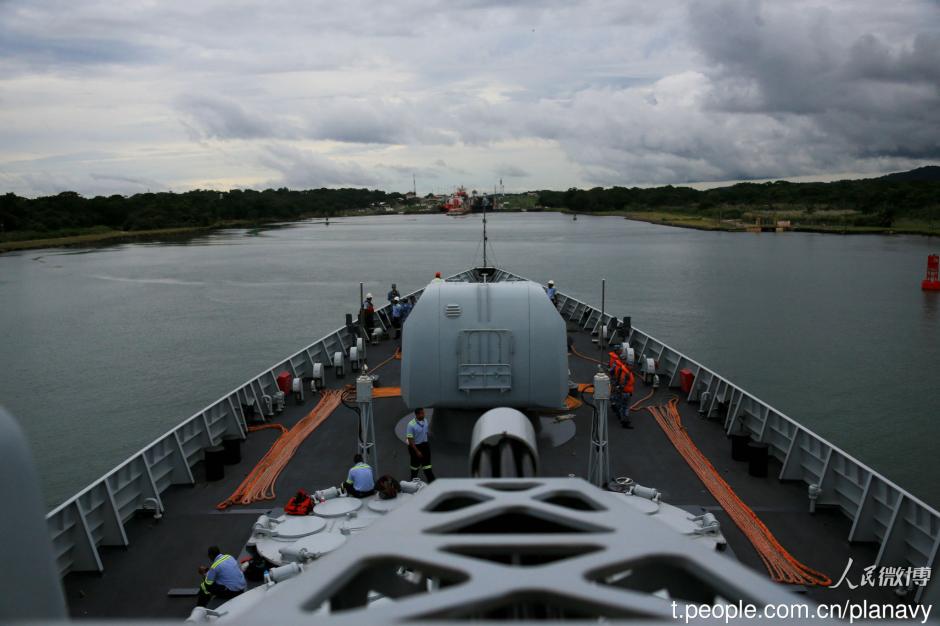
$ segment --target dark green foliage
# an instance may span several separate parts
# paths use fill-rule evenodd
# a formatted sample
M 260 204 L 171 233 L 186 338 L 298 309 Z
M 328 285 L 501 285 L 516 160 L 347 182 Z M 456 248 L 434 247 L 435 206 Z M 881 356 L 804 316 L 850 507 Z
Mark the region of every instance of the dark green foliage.
M 86 229 L 103 226 L 117 230 L 143 230 L 214 225 L 227 222 L 288 220 L 317 215 L 328 216 L 344 211 L 368 207 L 375 202 L 400 203 L 402 194 L 366 189 L 324 189 L 293 191 L 283 188 L 276 190 L 235 190 L 227 192 L 200 190 L 183 193 L 147 193 L 126 197 L 117 195 L 87 199 L 73 192 L 64 192 L 57 195 L 28 199 L 9 193 L 0 197 L 0 232 L 28 231 L 39 234 L 74 229 Z
M 887 180 L 900 181 L 940 181 L 940 166 L 925 166 L 908 171 L 895 173 L 886 175 L 880 178 Z
M 775 211 L 800 210 L 810 215 L 820 211 L 853 211 L 862 214 L 852 216 L 847 223 L 857 226 L 889 227 L 898 218 L 927 220 L 940 218 L 940 180 L 922 180 L 929 172 L 940 168 L 921 168 L 913 181 L 896 175 L 874 179 L 836 181 L 829 183 L 792 183 L 781 181 L 762 183 L 744 183 L 701 191 L 686 187 L 627 188 L 621 187 L 539 192 L 539 204 L 547 208 L 564 208 L 579 212 L 644 211 L 669 211 L 730 219 L 741 218 L 745 211 Z

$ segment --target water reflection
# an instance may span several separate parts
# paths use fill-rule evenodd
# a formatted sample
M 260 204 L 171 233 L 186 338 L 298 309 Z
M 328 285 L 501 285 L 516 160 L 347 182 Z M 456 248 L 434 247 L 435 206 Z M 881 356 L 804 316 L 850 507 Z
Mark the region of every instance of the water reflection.
M 940 292 L 930 292 L 922 290 L 922 296 L 924 316 L 924 320 L 927 322 L 940 322 Z

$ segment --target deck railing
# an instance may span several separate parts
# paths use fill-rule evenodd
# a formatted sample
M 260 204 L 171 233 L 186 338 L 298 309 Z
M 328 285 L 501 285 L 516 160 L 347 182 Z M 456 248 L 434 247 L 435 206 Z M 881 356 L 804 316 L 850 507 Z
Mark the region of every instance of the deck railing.
M 277 390 L 277 374 L 286 371 L 297 377 L 312 377 L 314 363 L 321 363 L 324 368 L 332 368 L 334 354 L 341 351 L 348 367 L 349 349 L 356 344 L 356 330 L 344 326 L 271 366 L 157 438 L 106 474 L 49 512 L 46 519 L 60 574 L 64 576 L 73 571 L 104 571 L 98 548 L 110 546 L 129 546 L 129 539 L 124 526 L 138 511 L 164 509 L 161 495 L 172 485 L 194 484 L 193 468 L 203 460 L 205 449 L 220 444 L 225 437 L 245 438 L 247 425 L 246 409 L 252 404 L 260 417 L 262 410 L 262 396 L 272 396 Z M 376 310 L 376 326 L 390 330 L 389 305 L 385 304 Z M 420 297 L 422 289 L 407 295 Z
M 753 440 L 768 444 L 770 454 L 782 463 L 779 480 L 798 480 L 820 488 L 817 506 L 835 506 L 853 522 L 847 540 L 855 542 L 877 542 L 880 547 L 875 565 L 907 563 L 911 567 L 932 567 L 940 546 L 940 513 L 839 448 L 701 364 L 634 327 L 627 338 L 637 355 L 655 358 L 658 372 L 670 387 L 678 387 L 679 371 L 688 368 L 694 373 L 694 384 L 686 400 L 699 403 L 703 417 L 722 419 L 726 432 L 746 432 Z M 170 485 L 193 484 L 193 467 L 202 460 L 205 448 L 219 444 L 224 436 L 246 437 L 245 407 L 253 403 L 260 412 L 263 396 L 277 392 L 276 374 L 285 370 L 298 377 L 312 376 L 314 362 L 331 368 L 334 353 L 340 351 L 348 358 L 349 348 L 355 345 L 355 329 L 343 326 L 264 371 L 162 435 L 95 482 L 48 513 L 47 521 L 61 576 L 73 571 L 104 571 L 98 547 L 129 545 L 124 525 L 139 510 L 163 506 L 161 495 Z M 563 318 L 595 334 L 605 327 L 612 329 L 606 340 L 612 343 L 619 340 L 613 328 L 614 317 L 563 293 L 558 293 L 558 308 Z M 498 270 L 486 279 L 491 283 L 526 279 L 503 270 Z M 388 332 L 390 325 L 388 304 L 377 309 L 376 324 Z M 937 583 L 916 588 L 915 600 L 922 603 L 939 588 Z M 478 280 L 478 274 L 470 270 L 448 277 L 448 281 Z M 420 297 L 422 289 L 407 295 Z
M 746 433 L 752 440 L 767 444 L 771 455 L 781 463 L 778 480 L 799 481 L 820 488 L 816 506 L 834 506 L 852 522 L 847 541 L 878 543 L 879 550 L 874 566 L 907 564 L 911 568 L 932 568 L 940 547 L 940 513 L 846 452 L 701 364 L 646 333 L 632 327 L 627 340 L 638 358 L 651 357 L 656 361 L 658 374 L 669 387 L 679 388 L 679 371 L 686 368 L 694 373 L 694 383 L 686 400 L 699 403 L 701 417 L 720 419 L 727 434 Z M 613 330 L 614 317 L 576 299 L 559 293 L 558 308 L 563 318 L 595 333 L 608 326 L 608 343 L 621 343 L 625 337 L 617 337 Z M 940 582 L 916 588 L 915 601 L 921 602 L 940 594 Z

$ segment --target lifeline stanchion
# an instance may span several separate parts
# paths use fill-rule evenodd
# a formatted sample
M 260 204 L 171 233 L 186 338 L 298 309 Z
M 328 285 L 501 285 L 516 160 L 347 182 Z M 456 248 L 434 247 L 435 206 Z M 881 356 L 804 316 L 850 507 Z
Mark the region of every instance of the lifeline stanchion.
M 608 443 L 608 413 L 610 394 L 610 378 L 602 372 L 598 372 L 594 377 L 594 397 L 596 404 L 592 421 L 591 444 L 588 475 L 588 480 L 601 489 L 605 488 L 610 479 L 610 469 Z
M 362 375 L 357 378 L 356 387 L 356 401 L 359 408 L 360 430 L 360 436 L 358 444 L 359 452 L 362 456 L 365 463 L 372 467 L 375 475 L 379 475 L 373 411 L 373 385 L 372 378 L 364 368 Z

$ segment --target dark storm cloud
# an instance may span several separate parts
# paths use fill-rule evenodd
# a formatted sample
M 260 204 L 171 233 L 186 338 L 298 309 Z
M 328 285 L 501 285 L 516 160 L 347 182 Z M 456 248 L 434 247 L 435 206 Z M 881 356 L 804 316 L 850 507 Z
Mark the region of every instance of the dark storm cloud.
M 867 23 L 849 29 L 827 8 L 807 8 L 801 11 L 774 10 L 773 5 L 756 2 L 725 2 L 692 5 L 691 13 L 692 36 L 710 63 L 708 106 L 718 112 L 770 115 L 784 121 L 789 114 L 811 123 L 794 147 L 813 145 L 812 133 L 818 133 L 821 139 L 856 157 L 896 156 L 927 159 L 940 158 L 940 17 L 925 11 L 923 23 L 911 24 L 914 34 L 889 40 L 883 35 L 868 31 Z
M 885 82 L 910 83 L 922 83 L 935 86 L 940 85 L 940 31 L 930 33 L 919 33 L 915 36 L 911 45 L 895 49 L 888 45 L 877 36 L 870 33 L 861 36 L 852 46 L 846 69 L 847 78 L 876 80 Z

